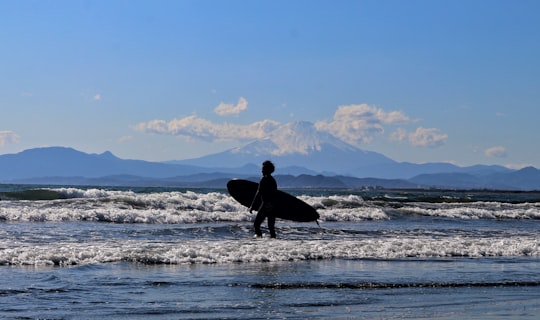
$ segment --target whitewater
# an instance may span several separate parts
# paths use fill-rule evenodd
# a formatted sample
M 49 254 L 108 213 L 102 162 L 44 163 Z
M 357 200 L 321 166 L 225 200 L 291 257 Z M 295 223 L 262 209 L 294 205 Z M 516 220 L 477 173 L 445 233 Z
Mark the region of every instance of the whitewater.
M 1 185 L 0 191 L 0 275 L 4 280 L 0 286 L 0 317 L 53 319 L 152 318 L 163 319 L 228 318 L 241 319 L 264 318 L 488 318 L 511 316 L 534 319 L 540 309 L 540 193 L 526 192 L 406 190 L 286 190 L 313 206 L 320 214 L 319 224 L 277 220 L 278 239 L 254 239 L 252 225 L 254 216 L 228 195 L 225 189 L 192 189 L 76 187 Z

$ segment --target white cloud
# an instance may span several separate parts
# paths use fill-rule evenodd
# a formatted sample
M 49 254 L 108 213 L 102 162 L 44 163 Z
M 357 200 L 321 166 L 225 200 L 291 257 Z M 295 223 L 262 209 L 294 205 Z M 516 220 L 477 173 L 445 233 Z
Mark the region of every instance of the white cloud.
M 436 128 L 430 128 L 418 127 L 415 132 L 409 134 L 408 137 L 409 142 L 414 146 L 427 147 L 434 148 L 443 145 L 448 137 L 448 135 L 439 133 L 440 130 Z
M 11 131 L 0 131 L 0 147 L 2 147 L 10 144 L 14 144 L 18 143 L 20 138 L 15 132 Z
M 489 148 L 484 151 L 484 154 L 489 157 L 502 158 L 506 157 L 507 155 L 507 151 L 505 147 L 501 146 L 495 146 L 490 148 Z
M 98 93 L 94 95 L 93 98 L 94 101 L 100 101 L 102 99 L 102 95 L 99 93 Z
M 267 137 L 269 133 L 276 129 L 281 124 L 271 120 L 264 120 L 245 125 L 239 125 L 227 123 L 220 124 L 212 122 L 208 120 L 200 118 L 195 115 L 193 115 L 179 119 L 174 119 L 168 122 L 161 120 L 153 120 L 146 123 L 141 123 L 135 126 L 136 131 L 183 136 L 189 139 L 195 139 L 207 141 L 225 141 L 261 139 Z
M 419 147 L 430 147 L 432 148 L 440 146 L 445 143 L 448 136 L 444 134 L 439 133 L 439 129 L 435 128 L 430 128 L 418 127 L 414 132 L 410 133 L 406 130 L 402 128 L 399 128 L 389 136 L 390 141 L 408 141 L 411 145 Z
M 221 102 L 214 110 L 215 113 L 222 116 L 232 115 L 236 115 L 246 110 L 247 110 L 248 102 L 245 98 L 241 97 L 240 97 L 238 102 L 236 105 L 230 104 L 228 104 Z
M 365 143 L 371 142 L 375 135 L 384 134 L 384 129 L 383 125 L 388 125 L 405 124 L 414 121 L 400 111 L 395 111 L 387 112 L 379 108 L 365 104 L 356 105 L 340 106 L 335 113 L 332 121 L 319 121 L 315 123 L 317 130 L 327 132 L 352 144 Z

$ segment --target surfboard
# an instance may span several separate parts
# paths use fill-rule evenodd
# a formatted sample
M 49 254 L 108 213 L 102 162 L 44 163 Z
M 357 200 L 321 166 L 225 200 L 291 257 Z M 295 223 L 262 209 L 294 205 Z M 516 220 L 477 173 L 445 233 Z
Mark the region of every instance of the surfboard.
M 281 219 L 299 222 L 304 222 L 317 221 L 319 215 L 315 209 L 310 205 L 294 196 L 280 190 L 278 190 L 276 197 L 276 217 Z M 241 204 L 249 208 L 251 205 L 258 188 L 258 183 L 252 181 L 240 179 L 232 179 L 227 184 L 227 188 L 230 195 Z M 260 201 L 254 204 L 253 209 L 257 211 L 260 206 Z

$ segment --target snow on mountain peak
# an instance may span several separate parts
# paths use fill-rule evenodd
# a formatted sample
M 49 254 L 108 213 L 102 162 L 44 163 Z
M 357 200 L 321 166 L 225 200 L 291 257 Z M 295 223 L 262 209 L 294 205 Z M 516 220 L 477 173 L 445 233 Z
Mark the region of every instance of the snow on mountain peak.
M 300 122 L 293 122 L 281 126 L 272 132 L 269 138 L 275 145 L 276 149 L 272 150 L 271 154 L 278 156 L 297 153 L 306 155 L 315 150 L 320 151 L 321 149 L 321 144 L 313 127 L 308 125 L 310 123 Z
M 266 144 L 275 146 L 272 150 L 268 150 L 270 154 L 277 156 L 296 154 L 308 155 L 314 152 L 319 152 L 323 150 L 324 145 L 331 145 L 336 148 L 349 151 L 356 150 L 356 148 L 338 139 L 327 133 L 317 131 L 312 123 L 303 121 L 301 122 L 292 122 L 281 126 L 274 130 L 266 140 L 272 141 L 272 144 Z

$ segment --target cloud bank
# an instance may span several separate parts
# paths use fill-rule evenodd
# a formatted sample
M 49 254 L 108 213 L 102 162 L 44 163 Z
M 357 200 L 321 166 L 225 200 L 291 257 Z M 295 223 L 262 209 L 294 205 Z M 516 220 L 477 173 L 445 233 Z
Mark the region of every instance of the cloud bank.
M 182 136 L 191 140 L 200 140 L 209 142 L 230 141 L 243 141 L 257 139 L 262 139 L 266 137 L 273 131 L 280 126 L 279 122 L 268 120 L 259 121 L 248 125 L 239 125 L 227 123 L 218 124 L 194 115 L 178 119 L 174 119 L 168 122 L 163 120 L 153 120 L 146 123 L 141 123 L 135 126 L 135 130 L 144 132 Z
M 14 144 L 18 143 L 20 138 L 15 132 L 11 131 L 0 131 L 0 147 L 6 146 L 10 144 Z
M 319 121 L 315 123 L 315 128 L 320 131 L 327 132 L 351 144 L 370 143 L 376 135 L 383 134 L 385 125 L 405 124 L 411 122 L 411 119 L 401 112 L 397 111 L 387 112 L 379 108 L 365 104 L 358 105 L 340 106 L 335 113 L 332 121 Z
M 156 120 L 137 124 L 134 129 L 141 132 L 173 135 L 183 137 L 190 141 L 204 141 L 208 142 L 235 141 L 242 142 L 266 138 L 283 125 L 279 122 L 271 120 L 264 120 L 245 125 L 227 123 L 216 123 L 194 115 L 168 121 Z M 386 127 L 409 124 L 417 121 L 400 111 L 386 111 L 380 108 L 364 104 L 339 106 L 330 121 L 323 120 L 314 122 L 313 126 L 316 131 L 330 134 L 350 144 L 357 146 L 372 142 L 375 137 L 383 135 Z M 448 136 L 436 128 L 428 128 L 420 127 L 410 133 L 400 127 L 390 135 L 390 141 L 405 141 L 414 146 L 435 148 L 444 144 Z M 236 105 L 221 103 L 213 110 L 219 115 L 235 115 L 247 109 L 247 100 L 241 97 Z

